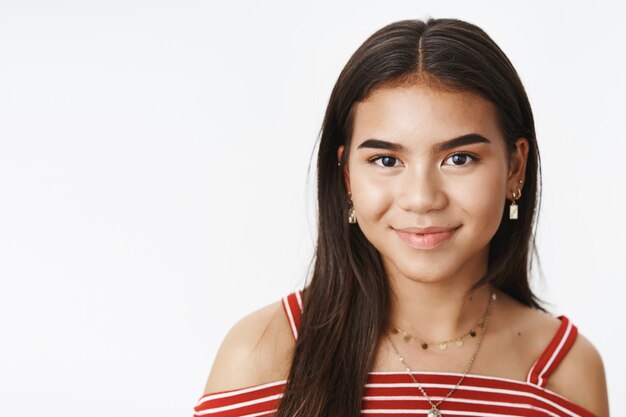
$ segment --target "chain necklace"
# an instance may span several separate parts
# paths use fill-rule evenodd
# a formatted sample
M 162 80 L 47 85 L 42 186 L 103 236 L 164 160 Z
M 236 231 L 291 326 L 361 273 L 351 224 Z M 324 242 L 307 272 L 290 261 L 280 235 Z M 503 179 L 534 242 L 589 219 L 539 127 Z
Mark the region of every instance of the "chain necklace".
M 412 335 L 402 329 L 398 327 L 394 327 L 390 329 L 392 334 L 402 334 L 402 338 L 404 342 L 409 343 L 411 339 L 415 339 L 419 342 L 420 346 L 423 350 L 427 350 L 430 346 L 437 345 L 441 351 L 447 349 L 448 345 L 454 342 L 455 345 L 460 348 L 464 345 L 463 339 L 469 336 L 473 338 L 477 337 L 477 332 L 473 327 L 470 331 L 463 335 L 459 337 L 441 342 L 429 342 L 418 336 Z M 479 320 L 476 327 L 483 328 L 485 324 L 485 314 Z
M 493 287 L 490 290 L 490 295 L 489 300 L 484 317 L 484 324 L 478 340 L 477 345 L 469 362 L 463 374 L 453 389 L 443 398 L 434 404 L 421 385 L 416 379 L 410 367 L 406 363 L 393 342 L 388 333 L 386 336 L 397 356 L 406 369 L 406 371 L 412 380 L 417 386 L 421 393 L 431 405 L 431 409 L 427 412 L 427 417 L 442 417 L 442 413 L 437 407 L 452 395 L 459 387 L 469 372 L 481 346 L 487 327 L 488 321 L 491 315 L 493 303 L 496 297 Z

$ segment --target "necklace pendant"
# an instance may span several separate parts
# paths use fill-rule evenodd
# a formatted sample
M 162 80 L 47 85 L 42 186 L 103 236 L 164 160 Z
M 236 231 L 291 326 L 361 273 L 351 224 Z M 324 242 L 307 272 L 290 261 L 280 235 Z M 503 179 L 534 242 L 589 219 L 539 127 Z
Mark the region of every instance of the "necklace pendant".
M 442 417 L 442 415 L 440 411 L 435 407 L 433 406 L 429 412 L 428 411 L 427 417 Z

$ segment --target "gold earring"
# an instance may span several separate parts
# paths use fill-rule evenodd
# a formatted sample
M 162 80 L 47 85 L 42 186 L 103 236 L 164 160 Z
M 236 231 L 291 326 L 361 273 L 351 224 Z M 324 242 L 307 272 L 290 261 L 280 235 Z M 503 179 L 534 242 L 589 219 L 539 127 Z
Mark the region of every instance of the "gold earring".
M 509 219 L 515 220 L 518 219 L 518 206 L 516 202 L 520 197 L 521 199 L 521 190 L 518 186 L 517 189 L 517 194 L 513 190 L 512 195 L 513 199 L 509 208 Z
M 351 199 L 351 193 L 352 192 L 348 191 L 348 195 L 350 203 L 349 214 L 348 219 L 348 223 L 353 224 L 357 224 L 356 213 L 352 200 Z
M 351 206 L 349 210 L 349 212 L 348 223 L 352 224 L 356 224 L 357 223 L 356 214 L 354 206 Z

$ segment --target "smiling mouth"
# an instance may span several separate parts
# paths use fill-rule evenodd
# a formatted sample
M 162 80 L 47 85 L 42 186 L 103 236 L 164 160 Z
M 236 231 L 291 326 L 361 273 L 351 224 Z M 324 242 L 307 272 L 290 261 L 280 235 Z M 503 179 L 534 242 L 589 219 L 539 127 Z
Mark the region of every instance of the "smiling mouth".
M 419 249 L 432 249 L 442 244 L 450 239 L 461 226 L 454 228 L 422 228 L 394 229 L 399 237 L 411 247 Z

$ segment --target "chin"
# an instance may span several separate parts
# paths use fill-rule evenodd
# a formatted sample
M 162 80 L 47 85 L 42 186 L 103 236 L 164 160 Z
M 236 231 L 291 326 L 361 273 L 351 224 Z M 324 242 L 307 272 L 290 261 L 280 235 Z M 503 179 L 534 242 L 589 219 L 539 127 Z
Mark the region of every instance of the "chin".
M 443 276 L 433 275 L 425 276 L 422 274 L 418 275 L 405 275 L 406 278 L 414 282 L 418 283 L 427 284 L 431 284 L 438 283 L 446 281 L 449 277 L 450 276 Z
M 425 284 L 430 283 L 436 283 L 445 281 L 455 275 L 454 271 L 448 268 L 438 268 L 431 263 L 428 267 L 421 265 L 413 265 L 404 268 L 396 266 L 394 269 L 396 274 L 403 276 L 412 281 Z

